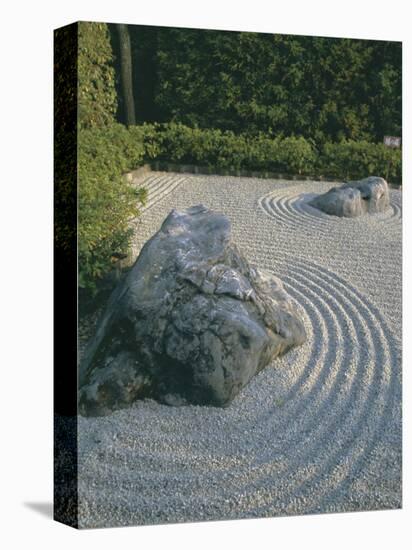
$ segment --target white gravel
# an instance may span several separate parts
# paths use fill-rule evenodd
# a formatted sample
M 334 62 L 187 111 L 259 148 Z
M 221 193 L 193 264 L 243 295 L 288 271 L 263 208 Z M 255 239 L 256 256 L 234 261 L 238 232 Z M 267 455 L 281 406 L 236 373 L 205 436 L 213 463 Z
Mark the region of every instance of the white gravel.
M 232 223 L 233 237 L 253 264 L 271 270 L 283 280 L 286 289 L 301 307 L 308 334 L 308 342 L 260 372 L 227 409 L 190 406 L 172 408 L 147 400 L 103 418 L 79 418 L 79 523 L 82 528 L 284 515 L 399 508 L 401 503 L 401 192 L 391 191 L 391 209 L 386 213 L 354 219 L 342 219 L 321 214 L 306 204 L 311 193 L 324 192 L 334 184 L 227 177 L 153 173 L 144 180 L 149 189 L 149 203 L 138 222 L 135 246 L 136 254 L 172 208 L 182 209 L 200 203 L 227 214 Z

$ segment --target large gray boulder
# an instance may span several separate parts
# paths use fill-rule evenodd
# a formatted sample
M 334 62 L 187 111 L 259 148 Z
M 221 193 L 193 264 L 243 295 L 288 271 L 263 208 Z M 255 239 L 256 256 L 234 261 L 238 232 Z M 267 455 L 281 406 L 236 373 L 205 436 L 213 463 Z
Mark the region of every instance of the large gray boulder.
M 174 210 L 168 215 L 161 228 L 145 245 L 127 277 L 114 292 L 80 365 L 79 412 L 85 415 L 100 415 L 125 406 L 139 398 L 150 397 L 171 405 L 192 404 L 226 406 L 250 380 L 274 358 L 305 341 L 305 331 L 297 311 L 279 281 L 270 273 L 251 267 L 230 239 L 230 222 L 225 216 L 200 205 L 181 212 Z
M 389 191 L 387 183 L 383 178 L 373 176 L 357 181 L 350 181 L 345 183 L 340 187 L 335 187 L 331 189 L 326 193 L 318 196 L 311 200 L 309 204 L 328 214 L 343 217 L 356 217 L 368 213 L 372 214 L 385 211 L 389 206 Z

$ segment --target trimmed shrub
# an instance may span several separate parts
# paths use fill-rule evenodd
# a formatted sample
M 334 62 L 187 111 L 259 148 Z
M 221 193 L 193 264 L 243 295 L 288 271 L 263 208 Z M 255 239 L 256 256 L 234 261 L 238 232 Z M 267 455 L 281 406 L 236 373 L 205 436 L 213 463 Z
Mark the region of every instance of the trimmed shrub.
M 102 129 L 97 128 L 80 130 L 78 136 L 78 186 L 79 192 L 78 215 L 78 247 L 79 269 L 79 286 L 92 291 L 96 291 L 96 282 L 112 268 L 112 253 L 127 253 L 132 233 L 129 221 L 139 214 L 139 204 L 144 204 L 146 193 L 144 189 L 136 189 L 125 180 L 124 173 L 142 164 L 144 157 L 144 147 L 141 139 L 137 139 L 137 132 L 132 134 L 124 126 L 116 124 Z
M 251 144 L 248 166 L 246 168 L 291 174 L 309 174 L 313 172 L 316 157 L 314 149 L 311 143 L 303 137 L 268 138 L 260 134 L 258 138 L 252 139 Z
M 402 167 L 401 150 L 397 149 L 389 148 L 383 144 L 376 144 L 363 141 L 352 141 L 348 140 L 337 143 L 326 143 L 323 147 L 318 160 L 317 173 L 341 179 L 356 179 L 372 175 L 377 175 L 385 178 L 394 183 L 400 183 L 402 175 Z
M 401 150 L 391 149 L 383 145 L 362 141 L 344 141 L 336 143 L 325 143 L 318 152 L 313 141 L 300 137 L 279 137 L 271 138 L 263 134 L 252 136 L 214 129 L 191 128 L 179 123 L 162 124 L 148 125 L 142 131 L 142 139 L 145 147 L 150 143 L 152 158 L 178 164 L 194 164 L 222 169 L 239 169 L 276 172 L 287 174 L 317 177 L 324 176 L 340 180 L 361 178 L 373 174 L 382 176 L 394 183 L 401 182 Z
M 219 168 L 246 169 L 281 171 L 288 173 L 302 173 L 311 171 L 315 163 L 315 153 L 312 144 L 307 140 L 301 137 L 275 138 L 271 139 L 262 134 L 256 137 L 252 137 L 245 134 L 237 135 L 230 131 L 222 131 L 218 129 L 207 129 L 191 128 L 182 124 L 173 123 L 155 125 L 158 133 L 158 143 L 159 159 L 168 161 L 172 163 L 195 164 Z
M 222 131 L 210 129 L 204 130 L 197 128 L 191 128 L 182 124 L 172 123 L 156 125 L 159 147 L 160 148 L 158 159 L 176 163 L 193 163 L 203 165 L 217 165 L 217 160 L 218 152 L 222 144 Z
M 156 159 L 160 156 L 162 148 L 162 139 L 159 133 L 159 124 L 145 124 L 141 125 L 131 126 L 128 127 L 128 137 L 130 147 L 137 145 L 142 148 L 143 153 L 143 157 L 145 161 Z

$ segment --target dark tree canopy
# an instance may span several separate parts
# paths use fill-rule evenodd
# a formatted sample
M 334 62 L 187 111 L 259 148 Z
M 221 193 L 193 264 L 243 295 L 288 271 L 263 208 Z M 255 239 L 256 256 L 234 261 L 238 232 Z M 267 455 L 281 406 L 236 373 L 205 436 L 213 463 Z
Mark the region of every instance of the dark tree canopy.
M 194 127 L 228 129 L 238 132 L 258 133 L 263 132 L 275 135 L 301 135 L 318 141 L 347 139 L 380 141 L 385 134 L 401 135 L 401 43 L 369 40 L 346 39 L 239 32 L 135 26 L 130 26 L 135 77 L 134 82 L 138 121 L 177 121 Z

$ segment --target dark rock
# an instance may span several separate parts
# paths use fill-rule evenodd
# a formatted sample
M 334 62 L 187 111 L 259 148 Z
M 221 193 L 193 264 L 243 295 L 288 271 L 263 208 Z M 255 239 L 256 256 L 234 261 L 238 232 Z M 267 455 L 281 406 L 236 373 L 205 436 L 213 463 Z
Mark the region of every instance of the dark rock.
M 230 239 L 230 224 L 227 218 L 200 205 L 181 212 L 172 210 L 160 229 L 145 245 L 129 274 L 113 293 L 106 310 L 98 325 L 96 334 L 89 344 L 80 365 L 80 384 L 79 407 L 81 414 L 105 414 L 117 408 L 124 407 L 139 398 L 150 397 L 172 405 L 188 403 L 221 406 L 228 404 L 250 379 L 273 359 L 305 341 L 304 327 L 295 308 L 279 281 L 272 274 L 251 267 Z
M 346 182 L 340 187 L 331 188 L 327 193 L 317 196 L 308 203 L 328 214 L 343 217 L 356 217 L 368 213 L 372 214 L 385 211 L 389 205 L 389 191 L 387 183 L 383 178 L 372 176 L 361 180 Z

